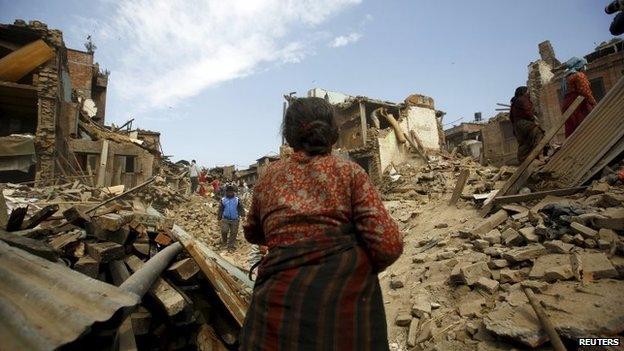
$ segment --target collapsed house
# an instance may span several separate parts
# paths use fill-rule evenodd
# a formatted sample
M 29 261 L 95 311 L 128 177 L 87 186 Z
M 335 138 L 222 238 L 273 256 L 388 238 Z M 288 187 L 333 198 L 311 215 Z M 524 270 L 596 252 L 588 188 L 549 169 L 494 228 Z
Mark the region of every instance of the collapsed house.
M 335 107 L 336 122 L 339 130 L 339 138 L 335 147 L 340 151 L 347 153 L 351 159 L 361 165 L 374 180 L 380 180 L 384 171 L 393 164 L 399 163 L 410 157 L 410 146 L 425 158 L 428 151 L 439 151 L 443 138 L 441 119 L 444 113 L 435 110 L 433 98 L 422 95 L 412 94 L 401 103 L 397 103 L 368 98 L 363 96 L 351 96 L 318 88 L 308 91 L 308 96 L 324 98 Z
M 565 68 L 557 58 L 550 42 L 544 41 L 538 45 L 540 59 L 529 64 L 528 83 L 529 91 L 537 119 L 544 131 L 548 131 L 554 126 L 560 123 L 563 117 L 560 106 L 564 96 L 561 91 L 561 84 L 565 74 Z M 491 118 L 485 123 L 462 123 L 445 131 L 448 142 L 446 147 L 450 150 L 467 140 L 480 140 L 483 144 L 482 162 L 498 166 L 505 165 L 517 165 L 517 150 L 518 146 L 508 114 L 503 112 Z M 593 52 L 584 56 L 588 63 L 586 74 L 590 83 L 592 94 L 598 102 L 609 92 L 624 73 L 624 41 L 616 38 L 610 41 L 599 45 Z M 552 140 L 555 144 L 561 144 L 565 141 L 564 130 L 559 130 Z
M 126 129 L 105 126 L 105 112 L 108 72 L 100 69 L 98 63 L 94 63 L 94 45 L 88 41 L 86 52 L 65 47 L 61 30 L 50 29 L 43 22 L 16 20 L 14 24 L 1 24 L 0 30 L 0 182 L 34 182 L 38 185 L 50 184 L 60 179 L 80 178 L 94 185 L 103 186 L 120 185 L 133 186 L 151 177 L 162 156 L 159 133 L 142 130 L 129 130 L 130 122 L 125 125 Z
M 243 181 L 250 186 L 253 186 L 257 181 L 266 171 L 268 166 L 272 163 L 279 160 L 281 157 L 274 155 L 266 155 L 257 159 L 255 163 L 251 165 L 246 169 L 236 171 L 236 177 L 238 181 Z

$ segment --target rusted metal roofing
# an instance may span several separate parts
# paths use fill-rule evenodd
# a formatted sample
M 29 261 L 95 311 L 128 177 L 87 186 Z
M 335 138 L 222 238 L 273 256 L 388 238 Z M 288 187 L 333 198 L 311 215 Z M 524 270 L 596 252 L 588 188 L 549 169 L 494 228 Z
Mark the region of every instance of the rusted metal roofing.
M 61 264 L 51 262 L 0 242 L 0 350 L 52 350 L 75 340 L 95 322 L 108 320 L 119 308 L 137 305 L 140 299 L 137 295 L 123 291 L 116 287 L 94 279 L 72 270 Z

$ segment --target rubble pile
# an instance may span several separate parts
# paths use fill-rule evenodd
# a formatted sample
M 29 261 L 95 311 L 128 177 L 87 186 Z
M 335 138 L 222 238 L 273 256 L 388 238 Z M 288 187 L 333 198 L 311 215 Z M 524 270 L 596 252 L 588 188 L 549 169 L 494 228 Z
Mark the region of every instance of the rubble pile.
M 136 195 L 148 207 L 152 207 L 159 211 L 163 211 L 166 209 L 172 208 L 181 203 L 186 202 L 189 200 L 187 196 L 185 196 L 178 190 L 174 187 L 171 186 L 171 183 L 166 182 L 164 178 L 157 177 L 154 183 L 150 186 L 137 192 Z
M 624 190 L 623 182 L 604 179 L 596 181 L 582 193 L 563 197 L 549 196 L 534 201 L 504 204 L 485 219 L 478 216 L 468 194 L 488 191 L 482 185 L 495 182 L 509 170 L 477 167 L 471 169 L 469 181 L 458 206 L 449 206 L 441 194 L 454 190 L 451 178 L 457 166 L 466 167 L 463 160 L 445 160 L 434 165 L 448 164 L 432 177 L 408 164 L 396 168 L 400 178 L 394 182 L 402 186 L 386 186 L 393 200 L 385 203 L 404 233 L 405 253 L 396 263 L 380 275 L 390 333 L 391 350 L 477 350 L 495 350 L 519 347 L 543 347 L 549 338 L 528 301 L 525 288 L 535 293 L 560 336 L 572 345 L 578 337 L 600 337 L 615 336 L 623 332 L 624 310 L 621 301 L 624 296 Z M 403 187 L 417 187 L 421 184 L 428 184 L 427 200 L 418 200 L 422 193 L 417 191 L 396 192 Z M 450 181 L 444 182 L 439 175 Z
M 437 197 L 453 190 L 458 172 L 463 169 L 469 170 L 470 174 L 462 195 L 466 199 L 473 199 L 473 195 L 489 193 L 499 184 L 513 174 L 513 167 L 507 166 L 500 167 L 488 166 L 483 166 L 470 157 L 460 159 L 448 157 L 437 157 L 423 165 L 408 162 L 393 166 L 386 173 L 379 187 L 384 200 L 389 200 L 407 198 L 424 198 Z
M 174 219 L 164 217 L 148 208 L 140 199 L 150 193 L 151 204 L 170 204 L 179 203 L 180 196 L 172 195 L 170 189 L 159 183 L 149 187 L 131 201 L 122 199 L 107 203 L 102 202 L 112 197 L 107 188 L 97 189 L 78 183 L 72 183 L 51 187 L 37 188 L 8 184 L 4 192 L 10 214 L 0 231 L 0 241 L 34 255 L 67 267 L 88 277 L 114 285 L 119 286 L 133 273 L 137 272 L 162 251 L 174 245 L 180 245 L 172 231 Z M 131 330 L 138 349 L 152 350 L 169 349 L 225 349 L 223 345 L 235 348 L 240 327 L 215 292 L 212 284 L 202 272 L 196 260 L 180 247 L 176 256 L 155 281 L 138 306 L 134 307 L 127 318 L 131 323 Z M 73 343 L 78 349 L 93 345 L 95 336 L 88 333 Z M 103 341 L 99 339 L 98 344 L 112 342 L 115 332 Z M 33 209 L 42 208 L 28 214 L 25 205 Z
M 241 219 L 236 248 L 233 252 L 228 252 L 221 246 L 220 225 L 218 218 L 218 209 L 219 205 L 218 201 L 211 197 L 192 196 L 188 202 L 181 203 L 171 210 L 166 210 L 165 213 L 168 218 L 175 219 L 175 222 L 200 241 L 204 243 L 213 250 L 218 251 L 222 257 L 241 269 L 247 271 L 249 267 L 249 258 L 252 251 L 252 246 L 244 238 L 242 227 L 245 219 Z M 249 210 L 250 196 L 241 196 L 240 198 L 245 209 Z

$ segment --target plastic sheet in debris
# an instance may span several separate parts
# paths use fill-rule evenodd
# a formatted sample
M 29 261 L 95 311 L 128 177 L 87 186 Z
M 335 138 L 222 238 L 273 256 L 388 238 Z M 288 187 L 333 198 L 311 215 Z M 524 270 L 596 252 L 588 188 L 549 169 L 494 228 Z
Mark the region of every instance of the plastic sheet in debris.
M 123 291 L 115 286 L 90 278 L 61 264 L 51 262 L 0 242 L 0 327 L 0 350 L 53 350 L 75 340 L 97 322 L 107 321 L 121 308 L 135 306 L 140 300 L 137 295 Z

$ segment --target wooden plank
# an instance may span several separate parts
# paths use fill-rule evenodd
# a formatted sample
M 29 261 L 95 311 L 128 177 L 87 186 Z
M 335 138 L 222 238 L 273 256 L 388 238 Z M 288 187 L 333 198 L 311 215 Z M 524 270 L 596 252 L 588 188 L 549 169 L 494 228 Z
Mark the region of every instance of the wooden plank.
M 580 180 L 579 184 L 583 184 L 586 182 L 599 172 L 618 156 L 624 152 L 624 136 L 618 142 L 607 154 L 603 156 L 601 160 L 596 163 Z
M 249 307 L 249 303 L 242 298 L 236 288 L 237 284 L 230 275 L 226 273 L 211 259 L 204 256 L 195 246 L 193 242 L 186 242 L 185 248 L 198 265 L 206 277 L 210 282 L 221 300 L 239 325 L 242 326 L 244 321 L 246 312 Z
M 526 202 L 531 201 L 538 200 L 550 195 L 553 196 L 565 196 L 574 194 L 585 190 L 588 187 L 574 187 L 572 188 L 568 188 L 537 192 L 525 194 L 520 194 L 510 195 L 498 197 L 493 200 L 493 204 L 498 205 L 506 204 L 511 203 Z
M 455 205 L 457 202 L 464 188 L 470 172 L 468 169 L 462 169 L 459 176 L 458 177 L 457 182 L 450 200 L 448 205 Z
M 24 46 L 14 51 L 0 59 L 0 81 L 17 82 L 40 65 L 54 57 L 54 50 L 50 47 L 42 40 L 40 39 Z
M 48 205 L 44 207 L 29 218 L 23 222 L 21 228 L 24 229 L 32 229 L 40 223 L 44 221 L 55 213 L 59 210 L 59 206 L 55 204 L 53 205 Z
M 361 133 L 362 137 L 363 145 L 366 145 L 367 139 L 367 130 L 368 128 L 367 123 L 365 106 L 363 102 L 360 102 L 359 105 L 360 122 L 361 126 Z
M 106 175 L 106 171 L 108 155 L 109 142 L 108 140 L 104 140 L 102 146 L 102 150 L 100 154 L 100 164 L 98 170 L 97 185 L 98 187 L 102 187 L 106 185 L 105 183 Z
M 509 189 L 513 187 L 518 187 L 517 181 L 521 178 L 529 166 L 542 151 L 544 148 L 557 133 L 559 130 L 584 99 L 584 97 L 579 96 L 565 112 L 561 120 L 556 123 L 543 137 L 536 147 L 532 151 L 503 186 L 493 199 L 499 196 L 508 195 Z M 487 215 L 493 208 L 493 201 L 491 201 L 482 207 L 480 214 L 483 217 Z

